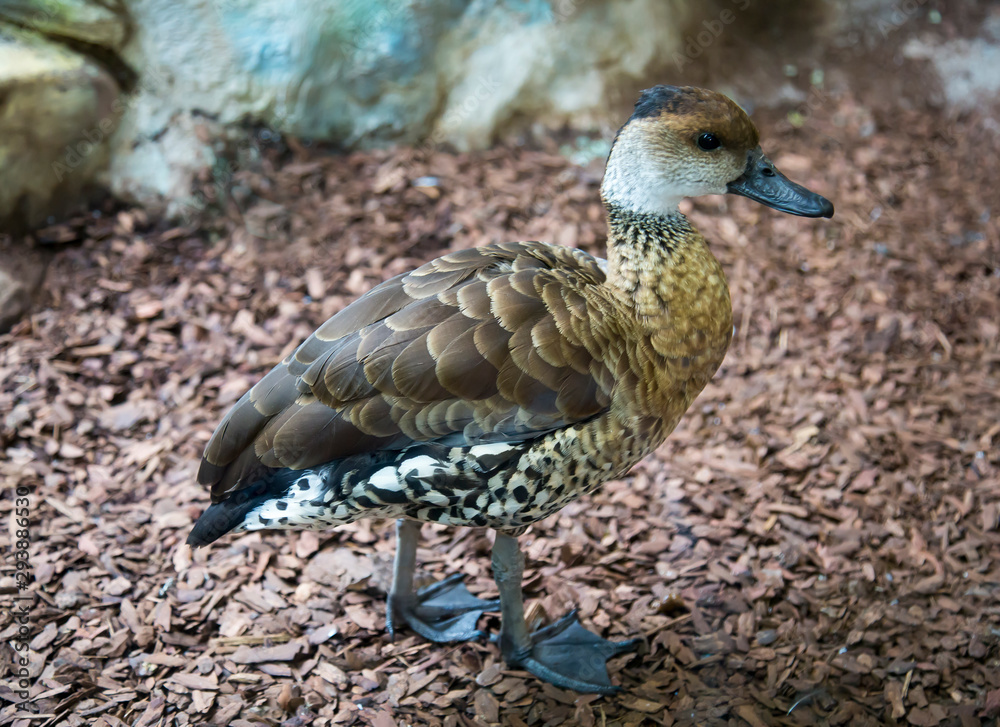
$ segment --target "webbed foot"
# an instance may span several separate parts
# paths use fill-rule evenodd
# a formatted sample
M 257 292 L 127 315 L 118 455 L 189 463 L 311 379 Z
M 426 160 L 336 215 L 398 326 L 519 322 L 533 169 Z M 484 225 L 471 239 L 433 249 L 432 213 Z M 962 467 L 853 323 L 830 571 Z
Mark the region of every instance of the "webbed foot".
M 391 594 L 388 601 L 386 619 L 386 628 L 392 636 L 400 622 L 404 622 L 420 635 L 432 641 L 439 642 L 469 641 L 479 639 L 484 633 L 475 627 L 479 617 L 486 611 L 498 611 L 500 606 L 499 600 L 483 600 L 472 595 L 461 581 L 461 575 L 457 574 L 420 589 L 408 597 L 404 593 L 397 596 Z
M 608 641 L 589 631 L 581 625 L 574 610 L 553 624 L 530 633 L 530 649 L 519 649 L 512 643 L 500 638 L 501 648 L 505 661 L 511 666 L 523 668 L 543 680 L 559 687 L 585 693 L 614 694 L 622 689 L 611 684 L 606 664 L 607 660 L 616 656 L 636 650 L 641 643 L 641 638 L 618 642 Z

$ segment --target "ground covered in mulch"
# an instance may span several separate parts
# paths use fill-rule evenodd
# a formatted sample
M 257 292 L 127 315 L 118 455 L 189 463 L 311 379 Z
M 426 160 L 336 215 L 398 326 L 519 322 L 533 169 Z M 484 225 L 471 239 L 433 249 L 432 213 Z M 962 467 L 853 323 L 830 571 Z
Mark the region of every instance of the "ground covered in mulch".
M 58 249 L 50 266 L 45 305 L 0 340 L 0 472 L 4 481 L 2 546 L 13 547 L 15 487 L 28 488 L 31 514 L 30 704 L 18 708 L 9 683 L 0 688 L 0 723 L 19 725 L 561 725 L 997 725 L 1000 705 L 1000 245 L 992 164 L 1000 144 L 976 116 L 950 122 L 909 111 L 883 118 L 848 98 L 827 98 L 793 117 L 758 115 L 765 146 L 785 172 L 837 202 L 832 222 L 788 217 L 741 199 L 706 198 L 687 205 L 730 277 L 738 331 L 725 365 L 668 442 L 624 479 L 535 526 L 521 539 L 529 558 L 525 586 L 532 616 L 549 621 L 575 606 L 586 623 L 609 638 L 646 637 L 644 653 L 611 662 L 621 693 L 609 698 L 571 694 L 504 667 L 493 644 L 435 645 L 405 632 L 392 644 L 384 634 L 384 596 L 394 544 L 391 523 L 364 522 L 332 532 L 234 535 L 194 553 L 182 541 L 209 497 L 193 480 L 199 455 L 214 426 L 239 395 L 328 316 L 374 284 L 448 250 L 499 240 L 544 239 L 601 253 L 605 232 L 598 192 L 601 160 L 582 168 L 549 149 L 506 148 L 466 155 L 407 150 L 337 155 L 300 147 L 266 150 L 260 170 L 237 169 L 211 214 L 174 228 L 134 210 L 109 210 L 38 235 Z M 488 532 L 425 526 L 419 558 L 427 577 L 464 572 L 473 592 L 493 594 Z M 5 669 L 15 669 L 18 623 L 7 614 L 0 623 Z M 9 599 L 17 584 L 9 561 L 0 585 Z

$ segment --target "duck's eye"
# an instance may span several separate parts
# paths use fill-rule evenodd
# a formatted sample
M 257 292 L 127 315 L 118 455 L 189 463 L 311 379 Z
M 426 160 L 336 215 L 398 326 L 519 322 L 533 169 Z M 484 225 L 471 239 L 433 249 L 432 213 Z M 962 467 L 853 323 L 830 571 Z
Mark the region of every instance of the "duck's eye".
M 699 148 L 705 151 L 711 151 L 720 147 L 721 143 L 717 136 L 712 133 L 701 133 L 697 139 L 697 144 Z

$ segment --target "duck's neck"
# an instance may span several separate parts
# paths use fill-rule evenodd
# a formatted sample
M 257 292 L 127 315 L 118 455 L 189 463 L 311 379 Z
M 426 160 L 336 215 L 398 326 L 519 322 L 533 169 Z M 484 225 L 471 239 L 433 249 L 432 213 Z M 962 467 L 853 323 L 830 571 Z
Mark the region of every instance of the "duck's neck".
M 609 283 L 628 300 L 634 302 L 636 311 L 641 317 L 659 316 L 674 296 L 677 280 L 690 265 L 690 257 L 693 252 L 700 258 L 708 252 L 703 238 L 684 215 L 676 210 L 668 214 L 654 214 L 638 212 L 605 202 L 609 226 L 608 247 Z
M 680 211 L 657 214 L 633 211 L 606 201 L 609 226 L 608 249 L 608 282 L 635 314 L 661 353 L 683 353 L 692 345 L 727 341 L 733 324 L 727 281 L 719 263 L 710 251 L 703 237 Z

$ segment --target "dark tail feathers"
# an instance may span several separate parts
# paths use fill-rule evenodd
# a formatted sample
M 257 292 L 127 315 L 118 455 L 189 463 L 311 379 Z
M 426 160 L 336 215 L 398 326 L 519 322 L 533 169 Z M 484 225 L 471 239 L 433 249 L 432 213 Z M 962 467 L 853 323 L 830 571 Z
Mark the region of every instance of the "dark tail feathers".
M 208 545 L 243 523 L 246 515 L 261 504 L 286 492 L 292 484 L 303 472 L 283 469 L 275 472 L 247 487 L 231 494 L 224 500 L 214 503 L 199 517 L 187 539 L 187 543 L 194 547 Z

